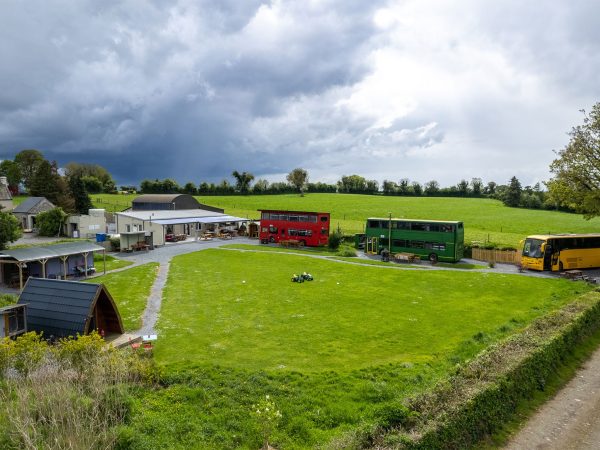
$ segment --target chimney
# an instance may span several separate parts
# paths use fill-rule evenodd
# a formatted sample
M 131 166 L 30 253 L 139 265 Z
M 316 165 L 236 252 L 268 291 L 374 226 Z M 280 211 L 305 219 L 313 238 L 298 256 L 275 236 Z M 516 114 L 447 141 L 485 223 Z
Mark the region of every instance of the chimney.
M 0 185 L 4 186 L 8 186 L 7 177 L 3 176 L 1 176 L 0 179 Z

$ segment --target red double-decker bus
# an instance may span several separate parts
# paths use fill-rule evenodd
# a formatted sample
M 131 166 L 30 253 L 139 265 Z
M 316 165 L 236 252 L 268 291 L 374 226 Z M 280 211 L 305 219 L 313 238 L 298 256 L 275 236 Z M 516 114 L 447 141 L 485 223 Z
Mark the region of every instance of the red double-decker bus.
M 296 240 L 300 246 L 315 246 L 326 245 L 329 237 L 330 221 L 330 213 L 272 210 L 258 210 L 261 212 L 260 231 L 259 236 L 261 243 L 277 243 L 283 240 Z

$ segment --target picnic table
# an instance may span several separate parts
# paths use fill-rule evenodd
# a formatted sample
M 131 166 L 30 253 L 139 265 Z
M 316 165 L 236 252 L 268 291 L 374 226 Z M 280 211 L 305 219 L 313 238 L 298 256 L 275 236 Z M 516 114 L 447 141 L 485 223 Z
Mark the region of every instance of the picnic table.
M 282 247 L 300 247 L 301 245 L 301 241 L 293 239 L 288 239 L 290 240 L 280 240 L 279 243 Z
M 419 262 L 420 260 L 420 256 L 412 253 L 402 252 L 398 253 L 394 253 L 393 257 L 397 263 L 398 262 L 405 261 L 411 263 Z

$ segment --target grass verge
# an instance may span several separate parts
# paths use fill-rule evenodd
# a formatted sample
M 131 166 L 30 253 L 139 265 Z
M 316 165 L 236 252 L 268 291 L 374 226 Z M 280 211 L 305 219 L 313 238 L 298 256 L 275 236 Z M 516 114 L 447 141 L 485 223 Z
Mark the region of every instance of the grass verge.
M 138 330 L 141 326 L 141 320 L 151 288 L 154 282 L 159 264 L 157 263 L 149 263 L 118 272 L 89 279 L 87 281 L 93 283 L 103 283 L 108 289 L 116 303 L 126 331 Z
M 106 272 L 121 268 L 131 266 L 133 262 L 117 258 L 111 255 L 106 255 Z M 103 268 L 104 259 L 103 255 L 94 253 L 94 264 L 96 268 L 97 272 L 102 272 Z

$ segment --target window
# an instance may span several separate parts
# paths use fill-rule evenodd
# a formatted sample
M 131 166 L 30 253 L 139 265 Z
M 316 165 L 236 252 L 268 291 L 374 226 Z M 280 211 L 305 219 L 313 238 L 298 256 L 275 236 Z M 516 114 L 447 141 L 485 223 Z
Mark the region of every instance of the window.
M 416 231 L 429 231 L 429 225 L 424 223 L 414 222 L 411 226 L 411 230 Z
M 270 225 L 269 228 L 269 232 L 272 233 L 277 233 L 278 230 L 276 226 Z
M 299 236 L 306 236 L 308 237 L 312 236 L 312 231 L 310 230 L 299 230 L 298 233 Z
M 275 214 L 271 213 L 270 216 L 270 220 L 280 220 L 280 216 L 279 214 Z
M 446 250 L 446 244 L 444 243 L 432 243 L 432 247 L 431 248 L 435 250 L 444 251 Z
M 446 224 L 447 225 L 441 225 L 440 230 L 440 231 L 444 232 L 448 232 L 450 233 L 454 232 L 454 227 L 455 226 Z
M 296 215 L 290 215 L 289 217 L 289 221 L 292 222 L 298 222 L 298 216 Z
M 397 228 L 395 229 L 406 230 L 410 230 L 411 228 L 411 223 L 407 221 L 397 221 L 399 222 L 395 222 L 395 224 L 393 227 Z
M 392 239 L 392 245 L 395 247 L 400 247 L 407 248 L 409 247 L 408 242 L 407 240 L 394 239 L 393 241 Z
M 328 235 L 328 230 L 326 228 L 322 228 L 321 231 L 321 235 Z
M 317 221 L 317 216 L 313 215 L 309 215 L 311 216 L 308 216 L 309 220 L 309 222 L 316 223 Z
M 308 216 L 304 215 L 303 216 L 299 216 L 299 222 L 308 222 Z
M 542 256 L 541 247 L 544 241 L 533 239 L 527 239 L 525 242 L 523 252 L 523 256 L 526 256 L 534 258 L 538 258 Z
M 294 229 L 289 229 L 288 231 L 288 235 L 291 236 L 297 236 L 298 234 L 298 230 Z
M 280 214 L 279 216 L 279 220 L 284 221 L 288 221 L 288 215 L 286 214 Z
M 268 228 L 266 227 L 262 227 L 262 232 L 266 233 L 267 231 L 268 233 Z
M 126 224 L 125 229 L 126 227 L 126 232 L 131 232 L 131 226 L 130 224 Z
M 328 217 L 326 216 L 321 216 L 321 222 L 326 222 L 328 221 Z
M 263 221 L 264 220 L 269 220 L 270 218 L 270 213 L 266 212 L 263 212 L 261 217 Z
M 420 249 L 424 248 L 424 242 L 422 241 L 411 241 L 410 244 L 410 248 L 416 248 Z
M 382 226 L 380 221 L 376 220 L 369 220 L 368 223 L 368 227 L 371 228 L 381 228 Z

